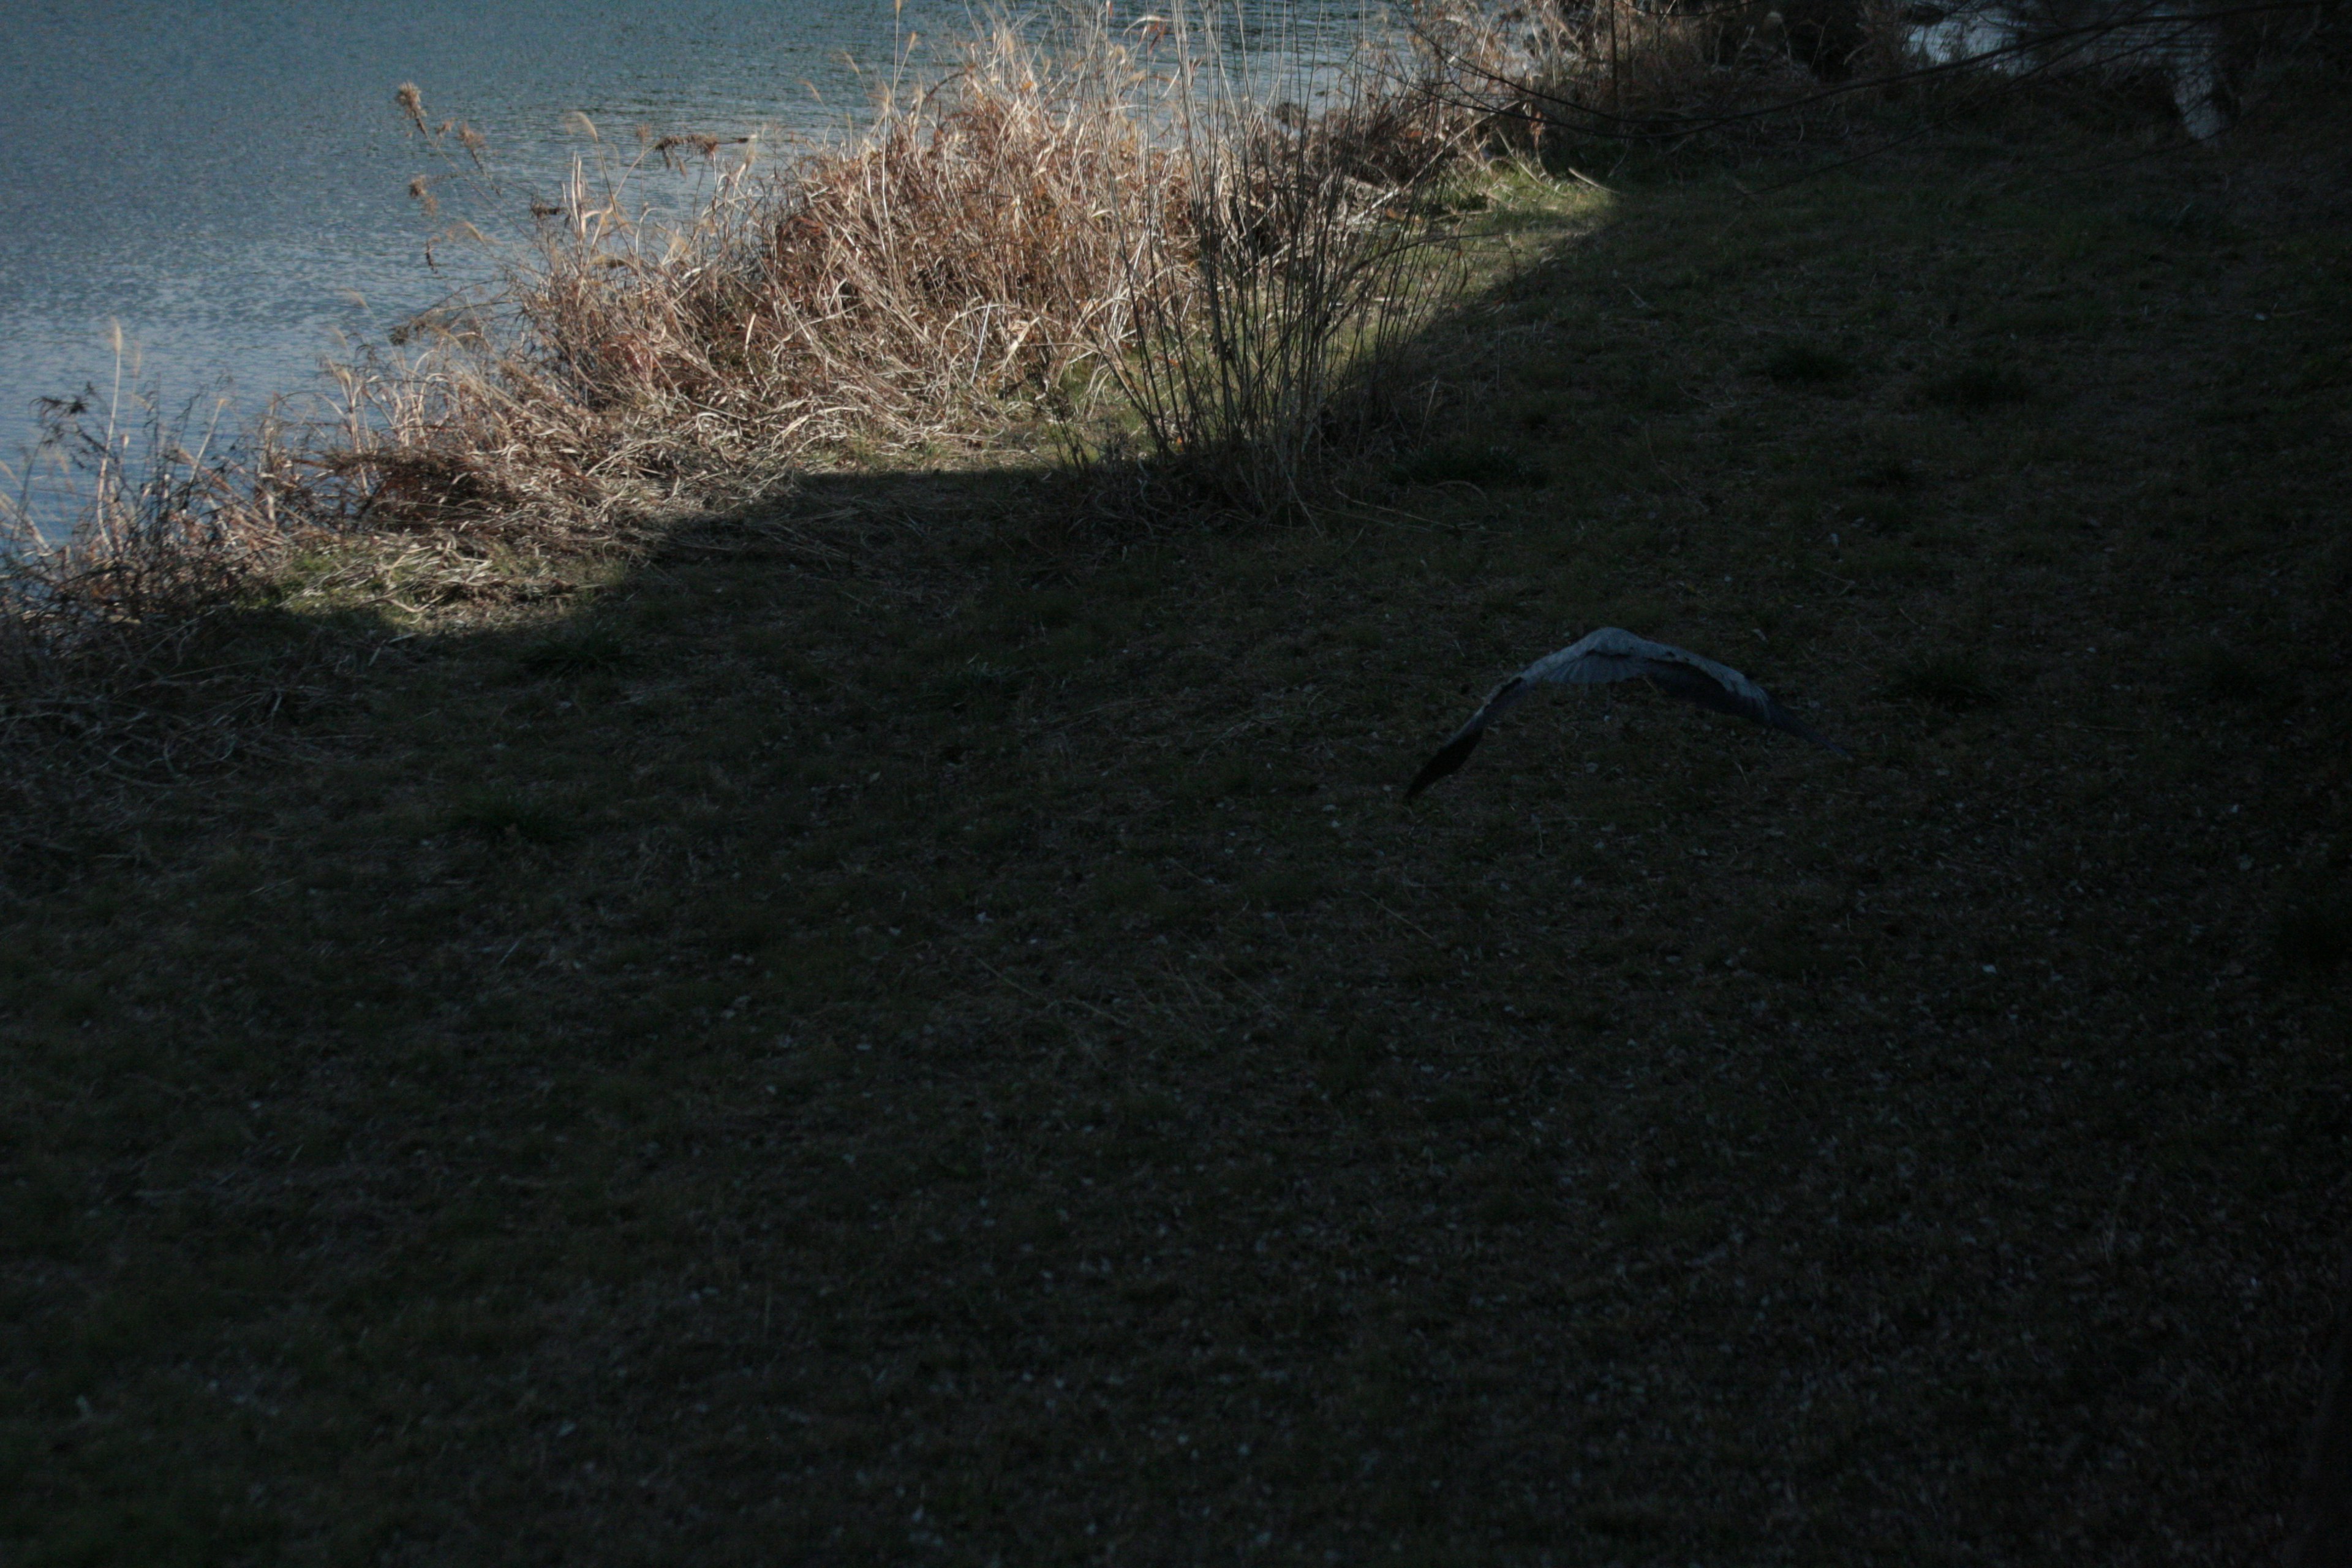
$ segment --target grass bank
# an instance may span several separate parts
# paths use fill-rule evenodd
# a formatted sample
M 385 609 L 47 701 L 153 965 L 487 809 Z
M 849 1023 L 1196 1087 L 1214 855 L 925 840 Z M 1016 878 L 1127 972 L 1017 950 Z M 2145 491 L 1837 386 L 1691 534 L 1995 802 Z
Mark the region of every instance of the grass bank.
M 1375 447 L 1430 407 L 1426 371 L 1403 363 L 1456 279 L 1444 212 L 1423 195 L 1478 138 L 1479 117 L 1442 92 L 1443 60 L 1366 37 L 1347 59 L 1312 63 L 1279 27 L 1239 40 L 1236 19 L 1214 6 L 1118 22 L 1109 10 L 995 18 L 936 68 L 896 74 L 858 134 L 773 162 L 751 139 L 640 132 L 617 146 L 578 115 L 579 154 L 560 192 L 520 203 L 475 127 L 434 114 L 413 84 L 394 95 L 429 173 L 409 185 L 437 253 L 465 247 L 495 280 L 455 294 L 328 371 L 319 395 L 282 399 L 241 430 L 168 413 L 125 378 L 121 342 L 112 385 L 39 403 L 44 438 L 0 500 L 0 742 L 15 763 L 0 779 L 0 815 L 37 839 L 93 773 L 136 789 L 255 742 L 254 715 L 306 700 L 361 643 L 311 635 L 341 612 L 393 608 L 420 629 L 530 604 L 628 565 L 676 528 L 787 495 L 810 473 L 1051 461 L 1083 480 L 1091 515 L 1301 517 L 1338 458 Z M 849 546 L 820 529 L 797 534 L 803 552 L 835 559 Z M 289 611 L 258 658 L 255 623 Z
M 382 636 L 291 732 L 301 754 L 153 795 L 27 864 L 6 909 L 1 1514 L 24 1561 L 1147 1561 L 2247 1563 L 2280 1543 L 2346 1245 L 2348 584 L 2341 509 L 2352 179 L 2327 113 L 2343 84 L 2314 65 L 2214 149 L 2171 149 L 2100 100 L 2040 96 L 1779 190 L 1796 166 L 1622 168 L 1604 184 L 1507 170 L 1454 192 L 1486 269 L 1427 343 L 1459 414 L 1409 448 L 1342 470 L 1310 528 L 1063 528 L 1067 477 L 1003 460 L 814 478 L 468 619 L 328 596 Z M 1491 680 L 1598 622 L 1630 626 L 1734 662 L 1858 753 L 1850 763 L 1632 691 L 1521 708 L 1463 773 L 1407 809 L 1400 785 Z

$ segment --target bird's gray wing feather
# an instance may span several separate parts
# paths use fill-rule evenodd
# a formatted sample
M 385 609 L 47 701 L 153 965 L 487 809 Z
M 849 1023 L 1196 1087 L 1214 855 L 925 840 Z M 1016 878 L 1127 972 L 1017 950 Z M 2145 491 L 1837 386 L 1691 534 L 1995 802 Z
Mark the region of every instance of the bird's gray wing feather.
M 1844 749 L 1827 740 L 1788 711 L 1750 681 L 1741 679 L 1745 691 L 1730 687 L 1706 674 L 1678 663 L 1658 662 L 1643 672 L 1653 684 L 1671 695 L 1712 710 L 1746 718 L 1793 734 L 1843 756 Z
M 1711 679 L 1723 690 L 1742 698 L 1767 700 L 1759 689 L 1739 671 L 1680 647 L 1642 638 L 1620 628 L 1605 627 L 1528 667 L 1522 679 L 1558 684 L 1601 684 L 1654 676 L 1660 668 L 1679 668 Z
M 1582 684 L 1644 678 L 1669 694 L 1704 707 L 1775 727 L 1843 756 L 1848 753 L 1797 719 L 1742 672 L 1689 650 L 1640 637 L 1618 628 L 1603 628 L 1532 668 L 1545 669 L 1544 679 Z
M 1596 685 L 1644 678 L 1669 694 L 1696 704 L 1778 728 L 1842 755 L 1849 754 L 1787 711 L 1741 672 L 1685 649 L 1640 637 L 1617 627 L 1602 627 L 1573 644 L 1544 657 L 1499 687 L 1415 777 L 1406 791 L 1409 799 L 1462 765 L 1489 724 L 1538 684 Z
M 1605 627 L 1531 664 L 1519 678 L 1530 683 L 1588 685 L 1612 683 L 1639 677 L 1643 658 L 1676 651 L 1612 627 Z
M 1407 786 L 1406 797 L 1412 799 L 1440 779 L 1459 769 L 1477 745 L 1486 727 L 1508 709 L 1525 699 L 1538 683 L 1588 683 L 1631 679 L 1641 672 L 1620 656 L 1612 638 L 1629 638 L 1631 635 L 1604 627 L 1572 645 L 1538 660 L 1496 688 L 1472 716 L 1423 766 Z M 1607 673 L 1621 667 L 1622 673 Z
M 1774 722 L 1770 715 L 1780 710 L 1761 691 L 1743 692 L 1727 686 L 1710 675 L 1683 664 L 1661 660 L 1647 662 L 1640 673 L 1661 689 L 1677 698 L 1715 710 L 1769 723 Z

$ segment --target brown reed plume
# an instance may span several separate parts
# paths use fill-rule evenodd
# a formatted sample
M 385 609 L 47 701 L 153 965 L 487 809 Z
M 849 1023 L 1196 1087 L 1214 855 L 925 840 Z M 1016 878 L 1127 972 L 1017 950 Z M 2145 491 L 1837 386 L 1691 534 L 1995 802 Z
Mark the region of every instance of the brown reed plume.
M 1098 28 L 1042 50 L 1006 25 L 972 47 L 946 79 L 882 103 L 866 135 L 768 172 L 751 148 L 688 136 L 660 138 L 625 159 L 595 142 L 525 243 L 500 255 L 501 285 L 491 298 L 412 325 L 413 355 L 339 366 L 345 406 L 340 447 L 325 456 L 373 524 L 582 538 L 622 535 L 674 510 L 761 493 L 803 464 L 929 443 L 979 444 L 1092 353 L 1091 321 L 1124 279 L 1098 197 L 1154 161 L 1129 98 L 1144 78 L 1121 40 Z M 635 183 L 660 162 L 710 171 L 711 195 L 689 218 L 655 222 L 634 210 Z

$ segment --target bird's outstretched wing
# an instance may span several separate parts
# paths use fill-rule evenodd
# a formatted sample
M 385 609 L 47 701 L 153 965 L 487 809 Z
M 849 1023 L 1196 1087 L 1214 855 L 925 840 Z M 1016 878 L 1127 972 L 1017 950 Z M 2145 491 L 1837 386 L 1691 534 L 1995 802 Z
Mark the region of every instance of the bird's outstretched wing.
M 1538 661 L 1502 684 L 1422 769 L 1408 786 L 1409 799 L 1463 765 L 1493 720 L 1540 684 L 1602 684 L 1643 678 L 1676 698 L 1782 730 L 1843 756 L 1846 751 L 1806 726 L 1739 671 L 1684 649 L 1638 637 L 1617 627 L 1605 627 Z

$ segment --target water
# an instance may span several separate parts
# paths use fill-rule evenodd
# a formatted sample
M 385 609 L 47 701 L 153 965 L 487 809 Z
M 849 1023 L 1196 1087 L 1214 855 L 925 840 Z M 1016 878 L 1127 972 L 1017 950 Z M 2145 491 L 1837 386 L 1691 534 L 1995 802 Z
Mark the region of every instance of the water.
M 319 357 L 340 344 L 373 341 L 472 276 L 463 246 L 436 252 L 456 269 L 438 277 L 424 264 L 424 241 L 437 229 L 405 195 L 411 177 L 440 169 L 393 101 L 398 84 L 415 82 L 432 117 L 460 116 L 484 132 L 516 209 L 555 186 L 583 142 L 566 117 L 578 112 L 633 146 L 632 127 L 761 135 L 766 148 L 841 131 L 871 98 L 848 59 L 887 71 L 898 40 L 970 31 L 969 12 L 954 0 L 668 0 L 655 5 L 593 0 L 219 0 L 196 7 L 154 0 L 10 0 L 7 48 L 0 58 L 0 458 L 12 459 L 33 437 L 32 401 L 115 378 L 110 324 L 118 321 L 138 361 L 126 383 L 160 388 L 168 405 L 211 394 L 225 379 L 242 409 L 312 384 Z M 1355 0 L 1318 0 L 1300 35 L 1339 47 L 1358 25 Z M 1252 26 L 1267 27 L 1276 0 L 1263 0 Z

